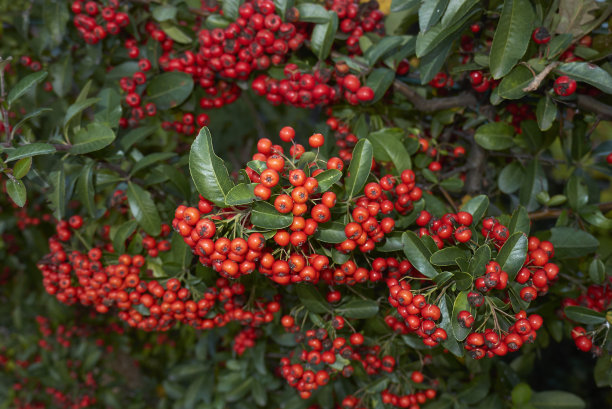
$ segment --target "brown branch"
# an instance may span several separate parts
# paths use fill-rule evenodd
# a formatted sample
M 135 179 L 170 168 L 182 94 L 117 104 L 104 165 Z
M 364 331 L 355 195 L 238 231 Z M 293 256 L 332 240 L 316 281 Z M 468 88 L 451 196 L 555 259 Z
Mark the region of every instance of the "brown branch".
M 599 101 L 596 99 L 587 95 L 579 94 L 577 97 L 577 103 L 578 107 L 585 110 L 590 111 L 596 114 L 605 119 L 612 120 L 612 106 L 611 106 Z
M 8 115 L 9 115 L 7 110 L 4 106 L 4 102 L 7 96 L 5 86 L 4 70 L 8 64 L 13 58 L 9 56 L 5 61 L 0 56 L 0 110 L 2 114 L 4 123 L 5 133 L 7 136 L 7 142 L 10 144 L 12 136 L 12 132 L 10 132 L 10 125 Z
M 564 209 L 547 209 L 541 211 L 529 213 L 529 218 L 532 220 L 540 220 L 545 219 L 558 218 L 562 213 Z M 612 210 L 612 202 L 599 203 L 598 208 L 604 213 Z
M 434 112 L 440 110 L 448 109 L 452 108 L 472 106 L 477 104 L 477 99 L 472 93 L 464 92 L 456 96 L 448 97 L 444 97 L 429 99 L 424 98 L 409 86 L 403 82 L 397 79 L 394 79 L 393 86 L 395 90 L 406 97 L 414 106 L 418 111 L 425 112 Z M 344 59 L 349 57 L 335 51 L 331 51 L 332 58 Z M 363 70 L 368 70 L 369 67 L 354 60 L 351 62 L 358 66 Z
M 536 91 L 539 87 L 544 79 L 548 76 L 549 73 L 557 67 L 560 63 L 558 60 L 547 65 L 540 73 L 535 76 L 528 86 L 526 86 L 522 91 L 529 92 Z

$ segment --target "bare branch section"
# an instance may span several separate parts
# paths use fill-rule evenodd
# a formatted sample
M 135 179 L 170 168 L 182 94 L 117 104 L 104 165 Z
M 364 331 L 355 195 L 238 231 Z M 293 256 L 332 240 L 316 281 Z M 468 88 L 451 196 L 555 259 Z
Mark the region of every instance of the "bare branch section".
M 592 97 L 585 95 L 581 94 L 577 96 L 577 104 L 579 108 L 592 112 L 598 115 L 603 119 L 612 120 L 612 106 L 606 104 Z
M 405 96 L 414 105 L 416 109 L 422 112 L 432 112 L 451 108 L 472 106 L 477 104 L 477 100 L 473 94 L 466 92 L 460 94 L 456 96 L 428 99 L 424 98 L 406 84 L 396 79 L 393 84 L 395 90 Z
M 523 91 L 528 92 L 536 91 L 539 87 L 544 79 L 548 76 L 549 73 L 557 67 L 561 63 L 558 61 L 549 64 L 537 75 L 534 78 L 529 85 L 524 88 L 523 87 Z

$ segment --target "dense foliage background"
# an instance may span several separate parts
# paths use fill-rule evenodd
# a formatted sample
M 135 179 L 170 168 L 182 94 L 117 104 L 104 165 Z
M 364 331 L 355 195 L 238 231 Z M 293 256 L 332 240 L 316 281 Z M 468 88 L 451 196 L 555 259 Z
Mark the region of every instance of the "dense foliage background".
M 262 0 L 74 1 L 36 0 L 0 3 L 0 128 L 3 195 L 0 199 L 0 407 L 9 408 L 418 408 L 600 408 L 612 405 L 612 312 L 612 58 L 611 4 L 595 0 L 396 0 L 384 2 Z

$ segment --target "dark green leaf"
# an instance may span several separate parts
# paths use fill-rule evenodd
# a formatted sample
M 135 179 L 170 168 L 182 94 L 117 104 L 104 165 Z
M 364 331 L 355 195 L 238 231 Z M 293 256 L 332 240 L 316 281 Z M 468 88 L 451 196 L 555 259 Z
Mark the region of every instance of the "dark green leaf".
M 379 305 L 375 300 L 367 299 L 354 299 L 341 306 L 335 310 L 341 315 L 348 318 L 362 319 L 369 318 L 374 316 L 378 313 L 379 309 Z
M 146 126 L 133 129 L 122 137 L 119 143 L 122 149 L 125 151 L 129 150 L 132 146 L 154 133 L 158 128 L 157 126 Z
M 536 110 L 536 116 L 538 125 L 541 131 L 545 131 L 549 130 L 552 126 L 556 118 L 557 114 L 557 109 L 556 105 L 554 101 L 550 96 L 547 95 L 539 99 Z
M 267 229 L 281 229 L 289 226 L 293 221 L 293 216 L 291 213 L 287 214 L 282 214 L 277 211 L 273 205 L 267 202 L 263 202 L 255 202 L 252 208 L 251 221 L 255 226 Z
M 329 11 L 329 18 L 327 22 L 318 24 L 313 29 L 310 40 L 310 47 L 319 60 L 325 60 L 329 55 L 336 33 L 338 26 L 338 18 L 336 12 Z
M 494 122 L 479 126 L 474 136 L 475 140 L 479 145 L 488 150 L 503 150 L 514 146 L 513 136 L 514 134 L 514 128 L 510 125 L 504 122 Z
M 335 169 L 329 169 L 322 172 L 315 177 L 318 183 L 318 191 L 321 193 L 325 192 L 331 188 L 332 186 L 342 178 L 342 171 Z
M 410 156 L 407 151 L 401 139 L 404 133 L 403 129 L 395 128 L 384 128 L 377 131 L 370 133 L 367 138 L 372 144 L 373 148 L 374 158 L 380 161 L 390 161 L 394 164 L 398 174 L 407 169 L 411 169 L 412 165 Z
M 4 162 L 9 162 L 23 158 L 53 153 L 57 150 L 51 144 L 43 143 L 30 143 L 32 144 L 23 145 L 16 148 L 7 152 L 8 154 L 7 158 Z
M 27 198 L 26 189 L 24 184 L 21 180 L 15 179 L 7 179 L 5 187 L 6 187 L 6 191 L 11 199 L 17 206 L 22 207 L 24 206 Z
M 446 247 L 437 251 L 431 255 L 430 260 L 431 264 L 439 266 L 447 266 L 456 265 L 456 259 L 461 258 L 466 256 L 468 252 L 466 250 L 459 247 L 454 246 L 452 247 Z
M 595 87 L 608 94 L 612 94 L 612 75 L 600 67 L 594 64 L 585 62 L 572 62 L 570 63 L 565 63 L 557 67 L 557 71 L 562 74 L 567 75 L 578 81 L 585 82 Z
M 526 210 L 523 206 L 518 206 L 515 210 L 512 215 L 512 217 L 508 226 L 509 231 L 510 235 L 511 235 L 517 232 L 522 232 L 528 235 L 530 230 L 530 222 L 528 214 Z
M 250 203 L 258 199 L 257 198 L 254 193 L 254 191 L 256 184 L 252 183 L 247 184 L 241 183 L 235 186 L 227 193 L 226 200 L 226 205 L 241 205 Z
M 393 232 L 389 235 L 386 235 L 384 243 L 380 246 L 377 246 L 377 251 L 384 252 L 390 252 L 402 250 L 401 232 Z
M 165 21 L 161 23 L 160 22 L 160 26 L 170 39 L 180 44 L 190 44 L 193 40 L 190 35 L 187 34 L 187 30 L 182 26 L 176 24 L 170 21 Z M 164 73 L 160 75 L 165 75 Z
M 328 22 L 332 15 L 322 6 L 318 4 L 312 3 L 301 3 L 296 6 L 299 12 L 300 17 L 300 21 L 304 22 L 308 22 L 318 24 L 323 24 Z
M 99 102 L 97 104 L 97 110 L 95 114 L 95 120 L 104 123 L 110 127 L 115 128 L 117 127 L 122 114 L 121 99 L 119 93 L 113 88 L 104 88 L 98 95 Z
M 28 120 L 35 118 L 43 114 L 44 113 L 53 110 L 50 108 L 39 108 L 31 111 L 22 117 L 20 121 L 14 126 L 12 132 L 13 134 L 17 134 L 17 130 L 21 128 Z
M 325 299 L 316 286 L 308 283 L 301 284 L 297 284 L 295 288 L 299 299 L 302 304 L 310 311 L 314 313 L 318 313 L 322 314 L 330 311 L 329 305 Z
M 134 165 L 130 172 L 130 175 L 135 175 L 140 171 L 146 168 L 159 162 L 164 161 L 171 158 L 176 156 L 176 153 L 172 152 L 155 152 L 144 157 L 134 164 Z
M 472 257 L 469 262 L 468 271 L 473 278 L 479 277 L 485 274 L 486 270 L 486 265 L 491 259 L 491 252 L 490 248 L 486 243 L 477 249 Z
M 528 248 L 528 241 L 527 237 L 524 233 L 519 231 L 511 235 L 506 241 L 500 250 L 495 260 L 500 264 L 502 270 L 508 274 L 509 280 L 513 280 L 525 262 Z
M 379 101 L 385 94 L 393 82 L 395 78 L 395 72 L 387 68 L 375 68 L 367 77 L 365 85 L 371 88 L 374 92 L 374 98 L 367 104 L 373 104 Z
M 26 176 L 30 169 L 32 164 L 32 159 L 31 157 L 27 157 L 21 159 L 16 162 L 13 168 L 13 176 L 17 179 L 21 179 Z
M 459 312 L 464 311 L 470 311 L 470 307 L 467 296 L 468 291 L 461 291 L 457 296 L 454 302 L 451 319 L 452 324 L 452 328 L 453 334 L 456 340 L 460 342 L 464 340 L 468 336 L 471 331 L 471 328 L 465 328 L 459 323 L 458 316 Z
M 601 284 L 603 283 L 606 277 L 605 266 L 603 262 L 599 259 L 593 259 L 589 265 L 589 276 L 594 283 Z
M 572 209 L 577 210 L 587 204 L 588 200 L 588 188 L 583 183 L 581 178 L 574 174 L 568 179 L 566 187 L 566 194 L 568 201 L 568 203 Z
M 48 183 L 53 187 L 53 191 L 49 194 L 48 199 L 50 202 L 50 206 L 54 212 L 54 216 L 59 220 L 64 219 L 66 205 L 68 198 L 66 196 L 66 183 L 63 165 L 49 173 Z
M 69 123 L 86 109 L 92 106 L 101 100 L 98 98 L 88 98 L 83 100 L 78 101 L 68 107 L 66 114 L 64 118 L 64 133 L 67 134 L 67 130 Z
M 341 223 L 337 222 L 330 222 L 318 225 L 318 230 L 315 237 L 320 241 L 327 243 L 341 243 L 347 239 L 344 229 L 345 225 Z
M 161 22 L 169 20 L 173 20 L 176 16 L 177 12 L 177 8 L 172 5 L 160 5 L 154 7 L 152 11 L 152 16 L 156 21 Z M 224 14 L 225 12 L 225 7 L 224 8 Z M 225 0 L 223 4 L 225 5 Z
M 364 57 L 368 62 L 369 65 L 372 66 L 376 64 L 379 60 L 396 51 L 398 47 L 399 47 L 406 42 L 408 42 L 411 37 L 407 36 L 387 36 L 382 38 L 379 42 L 373 45 L 364 53 Z
M 232 20 L 236 20 L 239 16 L 238 10 L 243 1 L 239 0 L 223 0 L 222 5 L 223 15 L 228 18 Z
M 524 175 L 524 171 L 521 165 L 518 161 L 513 161 L 502 169 L 498 177 L 498 186 L 500 190 L 504 193 L 509 194 L 513 193 L 518 190 L 521 186 Z
M 599 241 L 593 236 L 586 231 L 570 227 L 555 227 L 551 229 L 551 237 L 549 239 L 554 246 L 555 252 L 555 257 L 560 258 L 574 258 L 584 256 L 594 252 L 599 246 Z
M 470 213 L 473 217 L 473 225 L 479 222 L 485 214 L 489 206 L 489 198 L 485 195 L 480 195 L 471 199 L 466 203 L 462 206 L 460 210 Z
M 454 37 L 449 38 L 445 38 L 441 43 L 431 50 L 427 50 L 427 54 L 422 57 L 419 64 L 420 81 L 422 85 L 429 83 L 441 69 L 445 63 L 454 43 Z
M 498 87 L 499 96 L 505 99 L 519 99 L 528 94 L 522 89 L 530 84 L 534 77 L 530 70 L 525 65 L 517 65 L 508 75 L 503 78 Z
M 443 14 L 450 0 L 423 0 L 419 9 L 418 16 L 419 14 L 419 26 L 421 32 L 425 32 L 439 21 Z
M 87 129 L 81 128 L 73 138 L 72 145 L 70 149 L 70 153 L 75 154 L 84 154 L 96 151 L 104 148 L 112 143 L 115 138 L 115 134 L 111 128 L 104 124 L 96 122 L 88 124 Z
M 68 54 L 64 58 L 50 66 L 49 71 L 51 78 L 51 82 L 53 86 L 53 91 L 61 98 L 65 97 L 71 89 L 74 80 L 73 71 L 73 63 L 70 54 Z
M 546 391 L 544 392 L 538 392 L 533 395 L 530 404 L 534 406 L 537 409 L 585 409 L 585 404 L 583 400 L 577 396 L 571 393 L 563 391 Z
M 274 0 L 274 3 L 277 11 L 277 15 L 278 13 L 284 21 L 286 16 L 287 11 L 293 7 L 294 5 L 294 0 Z
M 567 306 L 564 310 L 565 315 L 571 320 L 582 324 L 593 325 L 597 325 L 602 324 L 606 321 L 606 317 L 605 313 L 596 311 L 592 309 L 580 306 Z
M 349 200 L 360 193 L 366 182 L 371 170 L 373 155 L 373 148 L 371 143 L 366 139 L 361 139 L 356 144 L 353 150 L 351 161 L 348 168 L 348 175 L 345 179 L 345 186 L 347 199 Z
M 414 8 L 419 7 L 420 1 L 422 0 L 393 0 L 391 1 L 390 12 L 394 13 Z
M 175 71 L 161 74 L 155 77 L 148 83 L 147 92 L 149 101 L 154 103 L 158 110 L 165 110 L 176 107 L 184 102 L 192 92 L 194 85 L 193 79 L 191 75 L 184 73 Z
M 432 278 L 439 274 L 437 270 L 433 267 L 429 261 L 432 254 L 414 232 L 408 231 L 402 234 L 402 239 L 403 249 L 406 256 L 411 263 L 419 272 L 427 277 Z
M 519 200 L 522 205 L 525 206 L 528 211 L 534 211 L 538 206 L 536 198 L 539 193 L 547 190 L 547 181 L 542 167 L 537 159 L 533 159 L 527 166 L 519 194 Z
M 151 194 L 139 186 L 132 182 L 128 182 L 127 193 L 127 197 L 130 210 L 133 216 L 145 232 L 152 236 L 156 236 L 160 234 L 161 228 L 161 218 Z
M 133 220 L 129 220 L 119 226 L 115 232 L 114 236 L 112 237 L 113 249 L 120 254 L 125 251 L 125 243 L 128 238 L 136 231 L 137 222 Z
M 207 127 L 203 127 L 191 147 L 189 159 L 189 165 L 191 176 L 198 191 L 205 198 L 220 206 L 225 206 L 225 198 L 228 193 L 234 186 L 227 169 L 223 160 L 216 155 L 213 149 L 212 138 L 210 133 Z
M 21 79 L 16 85 L 12 87 L 8 93 L 7 98 L 8 107 L 10 107 L 16 100 L 45 79 L 48 74 L 46 71 L 40 71 L 28 75 Z
M 530 40 L 533 29 L 535 15 L 531 3 L 527 0 L 506 0 L 503 4 L 501 15 L 496 28 L 491 47 L 489 62 L 491 73 L 494 79 L 498 79 L 508 74 L 515 64 L 522 58 L 526 51 Z
M 95 162 L 90 160 L 86 163 L 77 179 L 76 194 L 86 210 L 91 217 L 95 217 L 96 212 L 95 195 L 95 190 L 93 180 L 93 170 Z

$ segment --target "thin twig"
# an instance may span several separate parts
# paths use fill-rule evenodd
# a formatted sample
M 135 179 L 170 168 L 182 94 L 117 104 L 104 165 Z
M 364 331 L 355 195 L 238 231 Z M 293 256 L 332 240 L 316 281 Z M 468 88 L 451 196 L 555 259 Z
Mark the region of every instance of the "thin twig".
M 523 91 L 528 92 L 536 91 L 539 87 L 544 79 L 548 76 L 549 73 L 557 67 L 560 63 L 558 60 L 549 64 L 537 75 L 533 79 L 527 87 L 523 88 Z

